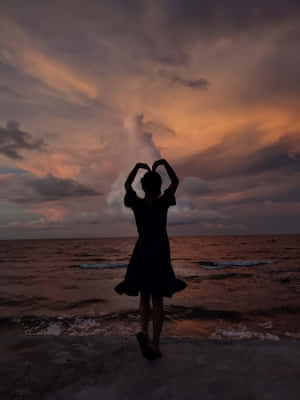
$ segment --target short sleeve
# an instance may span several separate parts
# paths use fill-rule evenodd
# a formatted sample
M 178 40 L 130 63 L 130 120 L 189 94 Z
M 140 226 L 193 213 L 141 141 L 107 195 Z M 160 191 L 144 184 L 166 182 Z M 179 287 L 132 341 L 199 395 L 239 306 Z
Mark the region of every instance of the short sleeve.
M 168 207 L 174 205 L 176 205 L 176 201 L 175 194 L 171 188 L 169 186 L 164 192 L 162 196 L 161 195 L 161 199 L 166 206 Z
M 133 208 L 137 201 L 138 200 L 138 196 L 137 196 L 135 191 L 131 188 L 129 188 L 126 192 L 124 198 L 124 204 L 126 207 Z

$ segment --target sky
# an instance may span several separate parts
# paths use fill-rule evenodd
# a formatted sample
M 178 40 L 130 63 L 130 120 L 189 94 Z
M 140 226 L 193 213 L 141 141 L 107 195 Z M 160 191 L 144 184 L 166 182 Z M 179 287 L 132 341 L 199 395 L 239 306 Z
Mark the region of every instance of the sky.
M 182 0 L 62 0 L 58 1 L 2 0 L 0 4 L 0 239 L 136 236 L 137 232 L 132 211 L 123 205 L 125 179 L 137 161 L 151 165 L 156 160 L 164 157 L 173 167 L 180 181 L 176 194 L 177 204 L 168 210 L 168 235 L 198 235 L 299 233 L 300 209 L 300 51 L 300 2 L 295 0 L 250 1 Z M 143 197 L 140 180 L 146 170 L 140 170 L 133 185 L 139 196 Z M 157 171 L 163 175 L 163 191 L 170 182 L 161 165 Z

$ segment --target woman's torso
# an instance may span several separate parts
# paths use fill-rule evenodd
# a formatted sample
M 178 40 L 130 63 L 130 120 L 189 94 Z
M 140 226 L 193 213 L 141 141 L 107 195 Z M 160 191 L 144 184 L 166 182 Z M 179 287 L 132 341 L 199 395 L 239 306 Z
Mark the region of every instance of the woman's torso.
M 144 198 L 139 200 L 137 207 L 136 206 L 134 212 L 138 233 L 141 238 L 148 238 L 152 240 L 162 238 L 160 239 L 166 238 L 167 234 L 166 225 L 167 227 L 167 208 L 162 206 L 163 205 L 159 198 L 152 200 L 151 202 Z

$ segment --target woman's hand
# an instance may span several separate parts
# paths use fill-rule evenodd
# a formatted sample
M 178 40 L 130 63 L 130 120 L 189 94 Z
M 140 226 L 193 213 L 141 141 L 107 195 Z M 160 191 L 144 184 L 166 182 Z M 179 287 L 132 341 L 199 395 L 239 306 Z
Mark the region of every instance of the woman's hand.
M 155 161 L 152 166 L 152 171 L 156 171 L 154 170 L 160 165 L 165 165 L 166 161 L 165 159 L 160 159 L 156 161 Z
M 179 183 L 179 180 L 175 172 L 166 159 L 159 159 L 153 163 L 152 170 L 153 171 L 160 165 L 164 165 L 171 181 L 171 186 L 170 184 L 169 188 L 174 194 L 176 190 Z
M 150 166 L 149 168 L 148 164 L 144 163 L 137 163 L 135 167 L 138 169 L 140 168 L 144 169 L 148 169 L 146 170 L 151 171 Z
M 126 180 L 125 185 L 125 189 L 128 190 L 131 188 L 131 185 L 135 178 L 139 168 L 148 169 L 146 170 L 151 171 L 150 167 L 147 164 L 143 163 L 137 163 L 133 168 L 129 174 Z

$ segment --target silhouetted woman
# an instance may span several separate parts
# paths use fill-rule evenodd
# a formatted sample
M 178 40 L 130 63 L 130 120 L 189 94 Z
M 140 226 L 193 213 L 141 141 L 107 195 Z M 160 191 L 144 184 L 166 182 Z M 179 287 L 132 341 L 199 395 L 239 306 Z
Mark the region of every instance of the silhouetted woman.
M 164 315 L 163 310 L 163 297 L 171 297 L 176 292 L 184 289 L 188 285 L 183 281 L 176 278 L 171 263 L 169 241 L 166 228 L 168 207 L 176 204 L 175 194 L 179 181 L 173 169 L 166 160 L 162 159 L 154 162 L 151 170 L 147 164 L 137 163 L 130 173 L 125 183 L 126 193 L 124 199 L 125 206 L 133 209 L 139 236 L 125 274 L 125 279 L 115 287 L 115 291 L 120 294 L 124 293 L 130 296 L 136 296 L 140 293 L 141 332 L 136 335 L 140 344 L 145 345 L 155 358 L 162 356 L 159 345 Z M 142 188 L 145 193 L 145 198 L 139 198 L 131 185 L 140 167 L 148 170 L 141 180 Z M 164 165 L 170 178 L 171 183 L 161 196 L 162 178 L 155 170 L 159 165 Z M 152 298 L 153 340 L 149 340 L 148 328 L 150 316 L 150 294 Z

